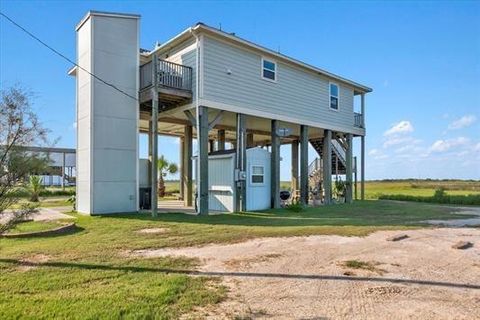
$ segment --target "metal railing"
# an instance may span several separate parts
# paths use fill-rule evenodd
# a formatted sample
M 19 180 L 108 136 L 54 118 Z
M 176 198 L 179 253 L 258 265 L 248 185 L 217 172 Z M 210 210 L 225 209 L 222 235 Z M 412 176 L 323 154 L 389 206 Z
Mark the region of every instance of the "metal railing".
M 182 90 L 191 91 L 192 89 L 192 67 L 177 64 L 169 61 L 158 59 L 157 62 L 157 72 L 156 76 L 157 84 L 164 87 Z M 143 89 L 152 86 L 154 81 L 153 68 L 153 62 L 148 62 L 140 67 L 140 89 Z
M 363 114 L 355 112 L 354 115 L 354 126 L 356 127 L 363 128 Z

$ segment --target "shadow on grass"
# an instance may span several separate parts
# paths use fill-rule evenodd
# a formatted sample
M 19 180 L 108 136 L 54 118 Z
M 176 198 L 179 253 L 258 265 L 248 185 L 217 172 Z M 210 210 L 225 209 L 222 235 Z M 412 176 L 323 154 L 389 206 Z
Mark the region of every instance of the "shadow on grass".
M 424 280 L 392 278 L 372 277 L 345 276 L 323 275 L 301 274 L 271 273 L 235 272 L 204 271 L 186 270 L 181 270 L 165 268 L 142 267 L 128 266 L 115 266 L 99 264 L 74 263 L 70 262 L 27 262 L 14 259 L 0 259 L 0 263 L 25 266 L 60 268 L 75 268 L 89 270 L 121 271 L 126 272 L 143 272 L 186 275 L 203 276 L 223 276 L 236 277 L 259 278 L 279 278 L 297 280 L 319 280 L 340 281 L 383 282 L 402 284 L 415 284 L 419 285 L 471 289 L 480 290 L 480 284 L 474 284 L 458 283 Z

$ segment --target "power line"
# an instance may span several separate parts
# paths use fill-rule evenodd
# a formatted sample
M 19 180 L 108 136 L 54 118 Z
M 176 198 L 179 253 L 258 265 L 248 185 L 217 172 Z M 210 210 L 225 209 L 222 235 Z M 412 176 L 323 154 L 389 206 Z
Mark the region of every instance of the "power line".
M 131 95 L 120 89 L 114 85 L 104 80 L 82 67 L 66 56 L 57 50 L 46 43 L 29 31 L 20 25 L 12 19 L 0 11 L 0 15 L 2 16 L 25 33 L 38 42 L 68 62 L 72 64 L 78 68 L 86 72 L 99 81 L 108 86 L 114 89 L 128 97 L 136 101 L 139 99 Z

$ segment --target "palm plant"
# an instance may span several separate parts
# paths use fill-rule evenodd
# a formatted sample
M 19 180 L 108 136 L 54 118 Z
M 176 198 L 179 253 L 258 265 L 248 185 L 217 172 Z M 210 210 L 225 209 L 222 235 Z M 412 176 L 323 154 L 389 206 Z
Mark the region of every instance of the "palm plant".
M 160 197 L 164 197 L 165 195 L 165 183 L 164 178 L 165 178 L 167 174 L 174 174 L 178 172 L 178 167 L 176 163 L 170 162 L 163 156 L 163 155 L 159 157 L 158 162 L 159 181 L 158 186 L 158 193 Z
M 39 200 L 39 196 L 40 192 L 43 187 L 42 183 L 43 181 L 42 177 L 33 175 L 32 174 L 29 178 L 29 190 L 31 194 L 30 201 L 33 202 L 38 202 Z

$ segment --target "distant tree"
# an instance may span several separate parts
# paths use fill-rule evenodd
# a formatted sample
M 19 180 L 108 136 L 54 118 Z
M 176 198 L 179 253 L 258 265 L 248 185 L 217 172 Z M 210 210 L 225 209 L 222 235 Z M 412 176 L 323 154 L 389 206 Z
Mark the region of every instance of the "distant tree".
M 43 145 L 47 143 L 48 130 L 43 127 L 31 106 L 31 94 L 21 87 L 17 85 L 0 91 L 0 211 L 0 234 L 13 227 L 19 222 L 27 217 L 35 211 L 36 207 L 32 205 L 23 205 L 20 209 L 5 211 L 18 202 L 19 198 L 16 194 L 17 187 L 26 180 L 30 173 L 42 171 L 45 167 L 48 160 L 46 156 L 39 155 L 25 150 L 24 146 Z
M 165 195 L 165 183 L 164 178 L 165 178 L 167 174 L 174 174 L 178 172 L 178 167 L 176 163 L 170 162 L 163 156 L 163 155 L 159 157 L 158 162 L 159 181 L 158 186 L 158 193 L 160 197 L 164 197 Z

